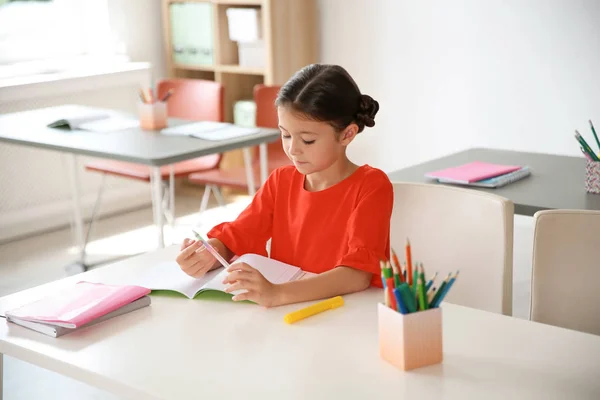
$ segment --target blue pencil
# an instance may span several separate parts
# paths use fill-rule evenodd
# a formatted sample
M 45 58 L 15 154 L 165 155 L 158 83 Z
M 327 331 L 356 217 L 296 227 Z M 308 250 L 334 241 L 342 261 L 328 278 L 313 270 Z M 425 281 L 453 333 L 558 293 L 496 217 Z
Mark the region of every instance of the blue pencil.
M 426 292 L 429 291 L 430 288 L 433 284 L 438 274 L 438 272 L 436 272 L 432 278 L 427 282 L 426 287 Z
M 459 271 L 457 271 L 454 276 L 448 282 L 448 283 L 444 289 L 443 294 L 442 292 L 433 306 L 434 307 L 438 307 L 441 303 L 447 294 L 454 283 L 459 273 Z
M 400 290 L 396 287 L 393 291 L 396 301 L 398 307 L 398 311 L 402 314 L 409 314 L 408 310 L 401 297 Z

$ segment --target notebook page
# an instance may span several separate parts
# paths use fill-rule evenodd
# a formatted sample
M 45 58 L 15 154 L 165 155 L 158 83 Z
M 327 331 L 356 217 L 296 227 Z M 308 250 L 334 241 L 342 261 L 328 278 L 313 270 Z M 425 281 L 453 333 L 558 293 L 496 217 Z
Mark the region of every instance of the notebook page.
M 223 129 L 224 128 L 232 126 L 230 123 L 217 122 L 209 121 L 201 121 L 187 124 L 179 125 L 167 128 L 161 130 L 161 134 L 168 135 L 192 135 L 205 133 Z
M 251 128 L 235 126 L 231 125 L 225 129 L 223 129 L 207 132 L 199 132 L 191 134 L 191 136 L 205 140 L 218 141 L 231 139 L 245 136 L 258 133 L 260 130 L 255 128 Z
M 300 268 L 269 258 L 254 254 L 245 254 L 234 261 L 231 265 L 235 265 L 237 263 L 244 262 L 247 264 L 260 271 L 266 279 L 270 282 L 277 284 L 288 282 L 297 278 L 299 275 Z M 228 273 L 224 268 L 212 281 L 208 282 L 204 288 L 224 291 L 228 285 L 222 283 Z M 233 295 L 245 292 L 241 290 L 239 291 L 232 292 Z
M 224 268 L 219 268 L 208 272 L 202 277 L 198 279 L 190 276 L 183 272 L 177 263 L 173 261 L 158 264 L 148 269 L 145 274 L 139 277 L 135 280 L 135 284 L 153 290 L 169 290 L 181 293 L 192 299 L 199 290 L 207 283 L 221 272 Z

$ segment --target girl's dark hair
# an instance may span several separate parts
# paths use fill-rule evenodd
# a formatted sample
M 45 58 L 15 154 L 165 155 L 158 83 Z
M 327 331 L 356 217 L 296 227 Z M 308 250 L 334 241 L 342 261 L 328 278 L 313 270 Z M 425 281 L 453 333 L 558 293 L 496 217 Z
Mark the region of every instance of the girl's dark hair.
M 379 103 L 367 94 L 361 94 L 356 83 L 344 68 L 336 65 L 313 64 L 305 67 L 293 75 L 281 88 L 275 103 L 276 106 L 290 107 L 294 110 L 305 115 L 309 118 L 318 121 L 327 122 L 339 132 L 352 123 L 356 123 L 358 127 L 358 132 L 362 132 L 365 126 L 372 128 L 375 124 L 374 118 L 379 109 Z

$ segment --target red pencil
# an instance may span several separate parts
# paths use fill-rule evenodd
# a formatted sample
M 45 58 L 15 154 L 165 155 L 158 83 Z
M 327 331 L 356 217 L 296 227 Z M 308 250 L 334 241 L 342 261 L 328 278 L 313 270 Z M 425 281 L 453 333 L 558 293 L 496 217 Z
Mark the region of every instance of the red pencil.
M 412 287 L 413 283 L 412 260 L 411 255 L 411 248 L 410 243 L 408 237 L 407 239 L 406 250 L 407 270 L 407 280 L 410 286 Z
M 399 275 L 400 282 L 404 282 L 404 278 L 402 268 L 397 256 L 394 250 L 392 249 L 391 248 L 393 262 L 397 269 L 398 277 Z

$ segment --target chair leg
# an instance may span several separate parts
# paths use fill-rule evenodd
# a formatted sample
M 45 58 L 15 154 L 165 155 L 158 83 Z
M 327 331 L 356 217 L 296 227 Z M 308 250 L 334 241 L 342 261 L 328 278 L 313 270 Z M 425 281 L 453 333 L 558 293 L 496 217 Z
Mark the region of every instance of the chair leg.
M 206 185 L 204 191 L 199 211 L 200 214 L 204 212 L 206 210 L 210 196 L 212 187 L 212 185 Z
M 216 199 L 220 207 L 221 206 L 222 207 L 226 205 L 226 203 L 222 194 L 219 187 L 215 185 L 211 185 L 213 191 Z

